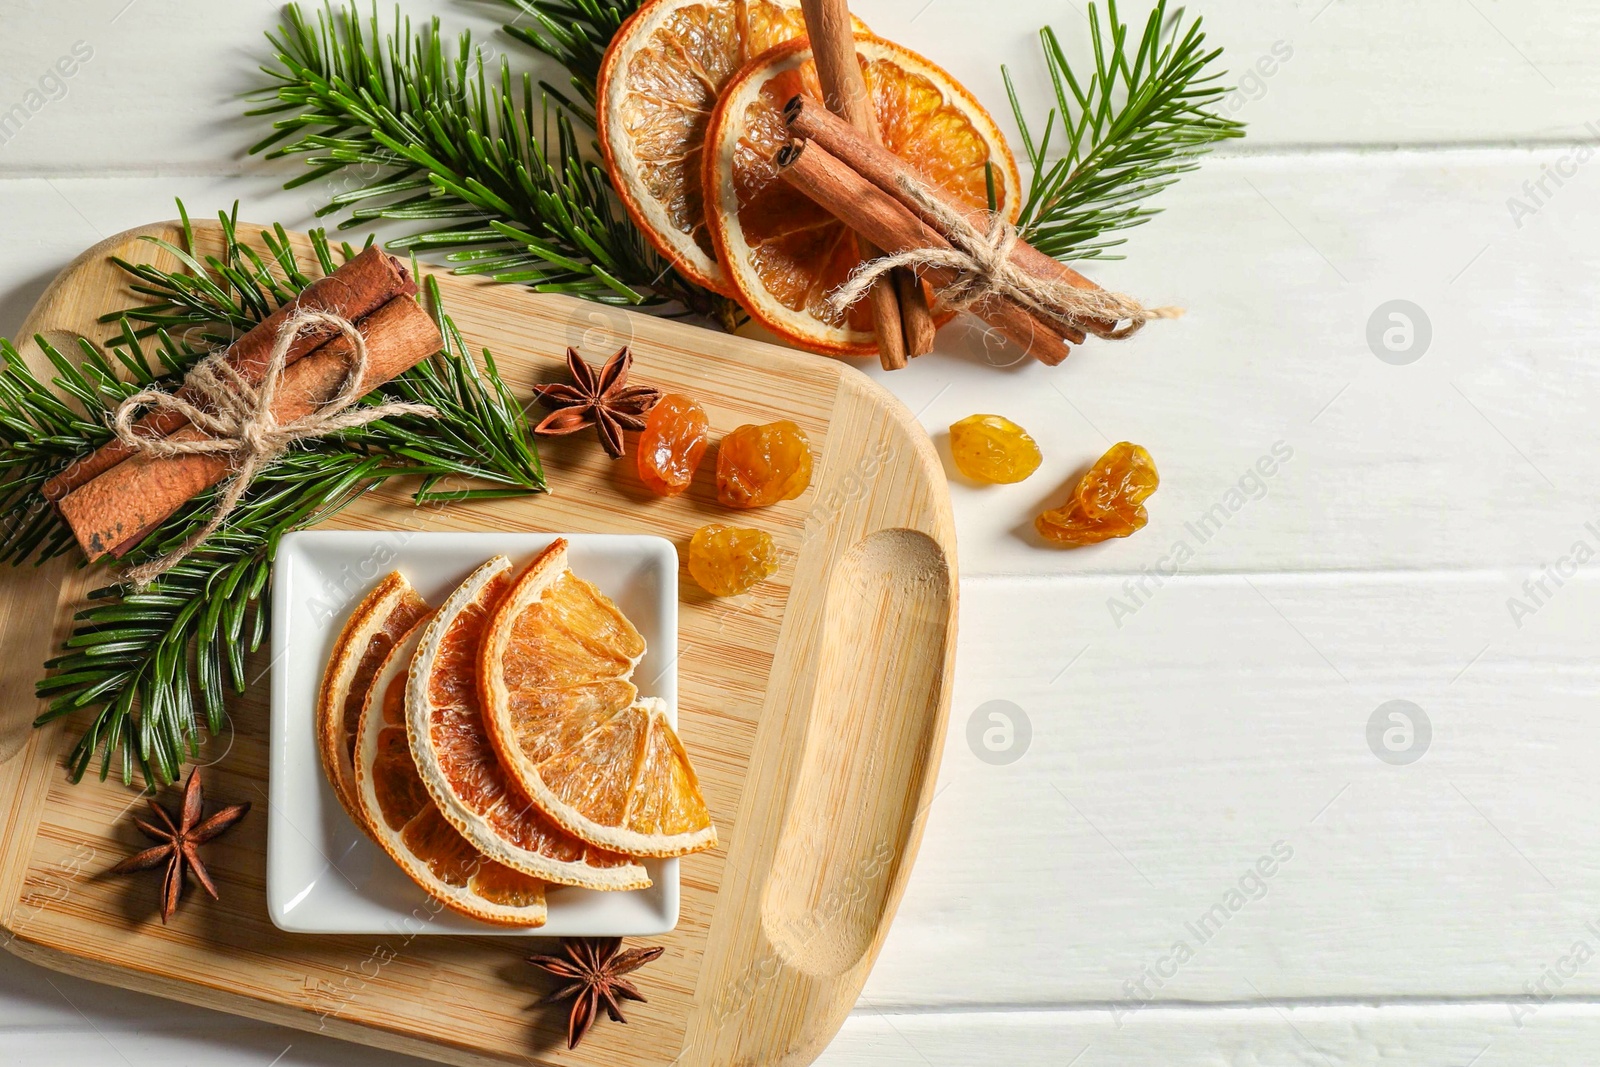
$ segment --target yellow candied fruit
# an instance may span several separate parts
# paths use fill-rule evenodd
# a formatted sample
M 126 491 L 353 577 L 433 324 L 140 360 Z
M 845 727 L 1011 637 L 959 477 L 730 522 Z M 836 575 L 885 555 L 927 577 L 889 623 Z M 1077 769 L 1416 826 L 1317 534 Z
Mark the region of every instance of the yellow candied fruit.
M 744 424 L 725 436 L 718 447 L 717 468 L 718 500 L 725 506 L 737 508 L 763 507 L 800 496 L 809 485 L 812 474 L 813 460 L 807 437 L 794 421 L 783 420 L 762 425 Z
M 1036 471 L 1042 460 L 1040 449 L 1032 437 L 1019 425 L 999 415 L 974 414 L 953 424 L 949 428 L 952 453 L 956 467 L 964 475 L 978 482 L 992 484 L 1009 484 L 1022 481 Z
M 771 536 L 764 531 L 714 523 L 700 527 L 691 538 L 688 556 L 688 567 L 696 582 L 714 596 L 731 596 L 743 593 L 775 573 L 779 565 L 777 549 Z
M 1045 511 L 1036 518 L 1036 529 L 1046 539 L 1070 547 L 1089 545 L 1111 538 L 1128 536 L 1146 525 L 1148 518 L 1143 502 L 1159 487 L 1159 477 L 1151 455 L 1142 447 L 1126 441 L 1113 446 L 1098 460 L 1077 484 L 1070 499 L 1058 508 Z
M 652 493 L 665 496 L 680 494 L 689 487 L 705 451 L 709 434 L 709 420 L 703 407 L 688 396 L 674 393 L 663 394 L 651 411 L 636 445 L 636 459 L 641 480 Z

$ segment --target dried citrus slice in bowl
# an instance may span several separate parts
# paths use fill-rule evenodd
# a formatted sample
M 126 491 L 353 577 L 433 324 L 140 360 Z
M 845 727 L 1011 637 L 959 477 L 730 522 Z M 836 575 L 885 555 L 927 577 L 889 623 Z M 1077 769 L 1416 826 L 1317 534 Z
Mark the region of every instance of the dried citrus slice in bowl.
M 725 82 L 755 56 L 806 33 L 798 0 L 648 0 L 614 35 L 598 74 L 596 112 L 599 140 L 612 181 L 636 226 L 685 276 L 714 291 L 732 295 L 707 233 L 701 187 L 701 150 L 707 122 Z
M 389 573 L 356 607 L 342 628 L 327 666 L 318 698 L 316 730 L 323 769 L 338 799 L 358 826 L 367 827 L 357 796 L 353 757 L 360 714 L 371 682 L 398 639 L 407 633 L 427 613 L 427 605 L 399 572 Z
M 808 44 L 803 39 L 776 48 L 752 61 L 726 85 L 708 128 L 703 155 L 705 214 L 717 256 L 736 295 L 751 316 L 778 336 L 801 348 L 833 355 L 865 355 L 877 351 L 866 301 L 840 315 L 826 301 L 859 262 L 854 236 L 842 223 L 780 178 L 772 157 L 791 137 L 782 115 L 783 106 L 800 91 L 823 98 Z M 1014 222 L 1020 213 L 1020 180 L 1014 160 L 994 120 L 968 91 L 936 64 L 898 45 L 877 38 L 857 36 L 856 48 L 885 146 L 932 183 L 977 208 L 989 207 L 988 176 L 992 171 L 996 208 Z
M 511 562 L 498 555 L 475 570 L 450 596 L 424 628 L 410 665 L 406 695 L 406 722 L 411 753 L 423 782 L 445 819 L 482 853 L 503 866 L 552 882 L 608 891 L 642 888 L 651 884 L 646 870 L 632 859 L 573 837 L 531 802 L 501 764 L 485 731 L 477 687 L 477 663 L 486 620 L 510 584 Z
M 410 662 L 425 630 L 421 623 L 392 648 L 370 688 L 359 721 L 355 762 L 357 797 L 373 837 L 411 879 L 432 896 L 454 910 L 483 921 L 506 926 L 538 927 L 547 921 L 544 881 L 495 862 L 469 843 L 441 813 L 419 775 L 409 746 L 405 716 L 405 693 Z
M 645 651 L 645 640 L 621 611 L 592 584 L 576 576 L 568 566 L 567 543 L 559 538 L 526 568 L 495 610 L 482 644 L 480 685 L 486 727 L 503 763 L 533 799 L 561 825 L 583 840 L 637 856 L 676 856 L 714 847 L 717 835 L 692 766 L 660 700 L 639 700 L 630 676 Z

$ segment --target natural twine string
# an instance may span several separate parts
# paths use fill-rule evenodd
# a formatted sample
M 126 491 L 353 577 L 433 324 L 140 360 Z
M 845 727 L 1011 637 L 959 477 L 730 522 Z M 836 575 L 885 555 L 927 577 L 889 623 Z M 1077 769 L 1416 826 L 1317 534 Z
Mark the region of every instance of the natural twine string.
M 297 441 L 330 434 L 401 414 L 434 419 L 442 414 L 430 405 L 393 402 L 352 410 L 364 394 L 363 380 L 369 360 L 366 340 L 352 322 L 336 314 L 302 307 L 288 317 L 279 328 L 260 386 L 250 384 L 226 360 L 226 348 L 214 351 L 190 369 L 183 382 L 184 390 L 203 399 L 196 405 L 173 393 L 148 388 L 127 398 L 115 410 L 112 427 L 119 440 L 132 449 L 158 457 L 209 454 L 227 455 L 233 470 L 208 521 L 171 552 L 127 570 L 125 577 L 140 589 L 184 559 L 222 526 L 258 474 Z M 286 368 L 288 348 L 304 330 L 318 326 L 332 327 L 350 342 L 352 353 L 348 372 L 338 393 L 318 409 L 298 419 L 280 424 L 272 410 Z M 137 433 L 135 416 L 143 409 L 170 409 L 210 436 L 202 440 L 176 440 Z
M 1018 230 L 999 213 L 987 212 L 987 229 L 980 229 L 925 186 L 902 175 L 898 182 L 900 189 L 929 216 L 954 247 L 917 249 L 864 262 L 828 299 L 839 315 L 862 298 L 878 279 L 898 268 L 938 267 L 956 271 L 956 280 L 936 294 L 943 307 L 962 312 L 991 297 L 1009 297 L 1053 324 L 1080 328 L 1105 339 L 1120 339 L 1130 336 L 1151 320 L 1181 317 L 1182 308 L 1146 308 L 1133 297 L 1096 288 L 1081 288 L 1061 279 L 1044 279 L 1023 270 L 1010 259 L 1013 249 L 1021 239 Z

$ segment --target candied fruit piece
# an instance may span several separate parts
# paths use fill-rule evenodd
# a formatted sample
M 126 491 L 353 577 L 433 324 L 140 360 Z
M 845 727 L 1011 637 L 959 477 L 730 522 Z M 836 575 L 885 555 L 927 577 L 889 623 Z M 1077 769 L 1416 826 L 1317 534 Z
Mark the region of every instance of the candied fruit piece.
M 1079 481 L 1070 499 L 1059 508 L 1045 511 L 1036 518 L 1036 528 L 1046 539 L 1071 547 L 1093 544 L 1114 537 L 1126 537 L 1145 526 L 1148 518 L 1143 502 L 1159 487 L 1159 477 L 1151 455 L 1142 447 L 1126 441 L 1112 446 Z
M 806 435 L 794 421 L 784 420 L 762 425 L 746 424 L 726 435 L 719 444 L 717 462 L 718 499 L 725 506 L 739 508 L 763 507 L 800 496 L 810 484 L 813 460 Z
M 989 414 L 975 414 L 952 424 L 949 429 L 952 454 L 956 466 L 961 473 L 977 482 L 1006 484 L 1020 482 L 1032 474 L 1040 465 L 1043 456 L 1033 438 L 1019 425 L 1001 416 Z
M 713 523 L 702 527 L 693 534 L 689 548 L 688 564 L 691 575 L 706 591 L 718 596 L 731 596 L 745 592 L 777 571 L 779 563 L 776 547 L 771 536 L 764 531 Z
M 681 394 L 669 393 L 662 396 L 651 411 L 636 446 L 637 464 L 641 480 L 652 493 L 665 496 L 676 495 L 688 488 L 705 452 L 709 434 L 709 422 L 705 409 L 691 398 Z

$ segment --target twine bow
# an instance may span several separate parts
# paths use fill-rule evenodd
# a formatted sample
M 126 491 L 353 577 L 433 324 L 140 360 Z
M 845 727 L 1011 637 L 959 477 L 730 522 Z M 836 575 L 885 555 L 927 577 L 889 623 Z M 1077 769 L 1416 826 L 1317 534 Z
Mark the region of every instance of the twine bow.
M 981 229 L 922 184 L 901 176 L 898 188 L 933 220 L 937 229 L 946 234 L 953 248 L 923 248 L 881 257 L 860 265 L 828 299 L 839 315 L 862 298 L 881 277 L 898 268 L 937 267 L 956 271 L 955 281 L 937 292 L 941 305 L 962 312 L 991 297 L 1009 297 L 1052 324 L 1074 327 L 1111 340 L 1129 337 L 1151 320 L 1177 318 L 1184 312 L 1178 308 L 1146 308 L 1133 297 L 1096 288 L 1080 288 L 1063 279 L 1045 279 L 1019 268 L 1010 257 L 1020 239 L 1019 231 L 997 212 L 988 212 L 988 229 Z
M 260 472 L 300 440 L 331 434 L 399 414 L 435 418 L 442 414 L 428 404 L 389 402 L 350 411 L 361 400 L 368 359 L 367 342 L 351 321 L 332 313 L 302 307 L 288 317 L 278 331 L 259 387 L 249 382 L 226 360 L 226 349 L 216 350 L 196 364 L 185 377 L 182 392 L 202 398 L 198 405 L 178 394 L 148 388 L 125 399 L 114 412 L 112 427 L 118 439 L 131 449 L 157 457 L 216 454 L 228 456 L 233 470 L 208 521 L 168 554 L 129 569 L 125 577 L 141 589 L 181 561 L 222 526 Z M 280 423 L 272 411 L 284 375 L 289 347 L 303 331 L 321 325 L 337 330 L 351 343 L 350 367 L 337 394 L 313 412 L 287 423 Z M 210 436 L 197 440 L 178 440 L 137 433 L 135 415 L 143 408 L 172 410 Z

